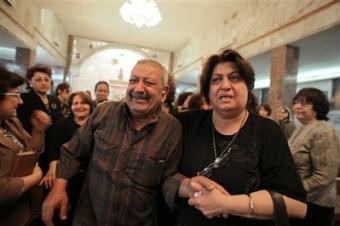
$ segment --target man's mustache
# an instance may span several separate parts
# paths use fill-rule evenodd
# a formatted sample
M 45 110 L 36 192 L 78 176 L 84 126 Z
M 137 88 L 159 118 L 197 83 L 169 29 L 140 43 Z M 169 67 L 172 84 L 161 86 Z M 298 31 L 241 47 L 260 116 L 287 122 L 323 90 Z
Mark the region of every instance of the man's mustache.
M 133 98 L 138 99 L 142 99 L 146 100 L 151 98 L 150 97 L 148 94 L 144 93 L 141 93 L 133 92 L 129 95 Z

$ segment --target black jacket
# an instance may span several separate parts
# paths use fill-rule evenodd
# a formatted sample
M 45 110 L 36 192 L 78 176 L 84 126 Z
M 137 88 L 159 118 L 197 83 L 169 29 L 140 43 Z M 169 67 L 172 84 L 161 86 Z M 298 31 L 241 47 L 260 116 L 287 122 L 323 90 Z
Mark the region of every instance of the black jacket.
M 17 115 L 23 126 L 28 133 L 31 133 L 32 127 L 30 120 L 31 114 L 32 116 L 33 111 L 37 110 L 41 110 L 48 114 L 51 117 L 52 123 L 51 127 L 46 131 L 45 138 L 45 150 L 44 152 L 39 160 L 40 165 L 44 172 L 48 167 L 49 162 L 48 159 L 48 151 L 47 149 L 49 142 L 50 137 L 49 134 L 51 130 L 57 121 L 63 118 L 60 100 L 55 97 L 48 95 L 49 104 L 47 109 L 40 97 L 31 89 L 28 93 L 24 93 L 20 96 L 23 101 L 23 105 L 19 106 L 17 110 Z

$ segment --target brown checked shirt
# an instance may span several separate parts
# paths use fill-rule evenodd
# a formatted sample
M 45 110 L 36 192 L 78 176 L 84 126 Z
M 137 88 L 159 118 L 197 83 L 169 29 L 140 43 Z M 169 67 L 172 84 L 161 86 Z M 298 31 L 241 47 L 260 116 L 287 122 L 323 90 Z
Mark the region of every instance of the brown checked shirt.
M 73 225 L 80 226 L 106 226 L 113 225 L 118 226 L 157 225 L 157 202 L 156 197 L 162 183 L 168 178 L 175 173 L 180 158 L 182 130 L 179 122 L 163 110 L 159 110 L 153 121 L 139 131 L 135 130 L 132 125 L 129 111 L 125 102 L 106 102 L 97 107 L 83 127 L 79 129 L 73 139 L 62 147 L 61 160 L 58 170 L 58 177 L 69 179 L 76 173 L 83 157 L 92 155 L 87 174 L 76 212 Z

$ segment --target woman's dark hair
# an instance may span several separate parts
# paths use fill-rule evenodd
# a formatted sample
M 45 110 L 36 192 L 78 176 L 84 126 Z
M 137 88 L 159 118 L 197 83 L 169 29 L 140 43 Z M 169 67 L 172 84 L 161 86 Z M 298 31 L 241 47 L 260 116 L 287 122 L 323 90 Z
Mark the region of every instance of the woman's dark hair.
M 317 114 L 316 118 L 319 120 L 323 120 L 327 121 L 329 119 L 327 115 L 330 109 L 330 104 L 327 98 L 324 93 L 320 90 L 315 88 L 303 88 L 294 96 L 293 100 L 293 104 L 297 102 L 308 103 L 313 105 L 313 109 Z
M 178 107 L 183 105 L 188 96 L 192 95 L 194 93 L 190 92 L 184 92 L 180 94 L 179 93 L 179 97 L 178 95 L 176 106 Z
M 176 89 L 176 85 L 174 77 L 172 73 L 170 71 L 168 74 L 168 79 L 167 83 L 168 87 L 169 90 L 166 98 L 164 102 L 164 105 L 169 109 L 169 113 L 173 115 L 177 113 L 177 109 L 174 107 L 173 103 L 175 99 Z
M 64 83 L 57 84 L 59 85 L 57 86 L 55 92 L 55 96 L 58 96 L 59 94 L 59 92 L 64 92 L 62 91 L 67 90 L 71 88 L 69 84 L 64 82 Z
M 268 116 L 270 116 L 272 112 L 272 111 L 271 107 L 267 104 L 260 104 L 258 107 L 258 112 L 262 107 L 268 114 Z
M 80 96 L 85 103 L 89 105 L 90 105 L 90 113 L 92 113 L 94 106 L 93 102 L 91 98 L 87 93 L 82 91 L 77 91 L 79 92 L 75 92 L 71 94 L 68 100 L 68 105 L 70 109 L 70 117 L 74 118 L 74 113 L 73 113 L 71 108 L 73 101 L 74 97 L 76 96 Z
M 46 65 L 45 65 L 40 64 L 36 65 L 32 67 L 31 67 L 27 70 L 26 77 L 29 80 L 31 80 L 34 75 L 34 73 L 39 72 L 43 73 L 48 75 L 49 78 L 53 78 L 51 77 L 52 75 L 52 71 L 50 67 Z
M 176 87 L 175 80 L 173 74 L 169 72 L 168 75 L 168 80 L 167 84 L 169 88 L 169 91 L 165 100 L 165 102 L 172 103 L 173 103 L 175 99 Z
M 26 80 L 22 77 L 14 73 L 9 71 L 4 67 L 1 64 L 0 66 L 0 78 L 1 76 L 0 83 L 0 93 L 7 93 L 9 89 L 13 89 L 18 87 L 24 84 Z M 5 95 L 1 94 L 0 95 L 0 101 L 2 101 L 5 97 Z
M 248 90 L 248 100 L 247 107 L 250 99 L 250 91 L 254 88 L 255 75 L 254 71 L 252 67 L 249 62 L 242 57 L 239 53 L 235 51 L 230 49 L 226 49 L 219 54 L 210 56 L 206 62 L 202 70 L 202 74 L 200 80 L 201 95 L 204 96 L 208 104 L 210 103 L 209 97 L 210 83 L 213 71 L 218 64 L 223 63 L 230 62 L 234 63 L 239 72 L 241 76 L 244 80 L 247 86 Z
M 247 110 L 250 112 L 257 114 L 258 100 L 257 98 L 251 90 L 248 95 Z
M 203 97 L 199 94 L 192 94 L 189 101 L 188 106 L 188 110 L 198 110 L 202 108 L 202 106 L 204 103 Z

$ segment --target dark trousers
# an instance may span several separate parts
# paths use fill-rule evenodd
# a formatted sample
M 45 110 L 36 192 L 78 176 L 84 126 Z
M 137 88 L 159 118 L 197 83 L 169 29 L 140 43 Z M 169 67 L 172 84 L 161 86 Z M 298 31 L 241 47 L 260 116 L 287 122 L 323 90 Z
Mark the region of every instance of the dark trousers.
M 335 209 L 330 207 L 326 207 L 310 203 L 307 203 L 307 213 L 305 219 L 302 220 L 298 220 L 294 219 L 291 223 L 291 225 L 296 226 L 333 226 L 334 222 L 333 223 L 334 217 L 334 213 Z

